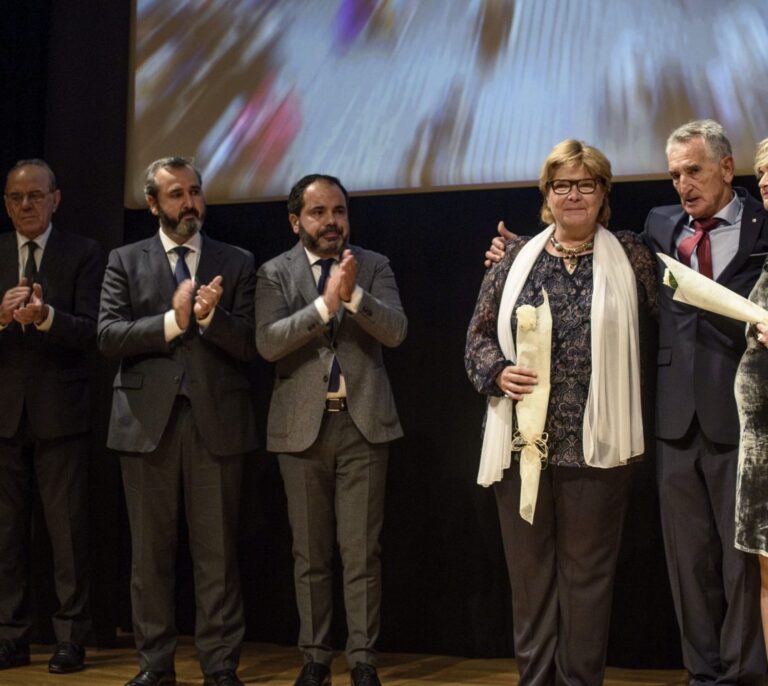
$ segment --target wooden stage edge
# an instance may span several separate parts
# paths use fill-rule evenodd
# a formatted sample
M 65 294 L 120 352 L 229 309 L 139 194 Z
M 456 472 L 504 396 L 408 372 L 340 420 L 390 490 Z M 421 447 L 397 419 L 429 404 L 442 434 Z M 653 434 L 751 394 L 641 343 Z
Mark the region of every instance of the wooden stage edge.
M 455 657 L 409 654 L 382 653 L 379 657 L 379 673 L 384 686 L 510 686 L 518 683 L 517 672 L 513 659 L 471 659 Z M 136 653 L 132 647 L 109 649 L 88 649 L 86 657 L 87 668 L 82 672 L 66 675 L 48 674 L 47 663 L 52 651 L 51 646 L 33 645 L 31 666 L 0 671 L 0 685 L 9 686 L 121 686 L 138 671 Z M 292 686 L 301 665 L 301 656 L 296 648 L 260 643 L 244 643 L 238 675 L 246 685 Z M 686 674 L 679 670 L 628 670 L 608 667 L 604 684 L 608 686 L 679 686 L 687 683 Z M 177 686 L 201 686 L 202 679 L 191 638 L 181 638 L 176 656 Z M 345 658 L 342 653 L 335 660 L 333 666 L 333 683 L 337 686 L 347 686 L 349 679 Z

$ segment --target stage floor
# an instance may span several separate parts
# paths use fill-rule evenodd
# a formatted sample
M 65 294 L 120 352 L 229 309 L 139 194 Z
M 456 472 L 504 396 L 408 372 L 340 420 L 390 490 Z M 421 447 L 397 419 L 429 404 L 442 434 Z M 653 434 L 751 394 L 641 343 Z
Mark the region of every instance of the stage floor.
M 496 686 L 517 684 L 517 672 L 513 659 L 471 659 L 441 656 L 385 653 L 380 655 L 379 672 L 384 686 Z M 53 647 L 34 645 L 32 649 L 32 662 L 31 666 L 0 671 L 0 683 L 4 686 L 121 686 L 137 672 L 136 654 L 132 647 L 87 651 L 87 668 L 82 672 L 69 675 L 52 675 L 47 672 L 47 662 Z M 243 647 L 239 676 L 247 685 L 292 686 L 301 665 L 299 652 L 294 648 L 261 643 L 246 643 Z M 678 670 L 631 670 L 608 668 L 605 686 L 679 686 L 687 683 L 686 674 Z M 191 639 L 182 638 L 176 654 L 177 686 L 201 686 L 202 680 Z M 340 655 L 333 665 L 333 683 L 337 686 L 345 686 L 350 682 L 344 658 Z M 120 638 L 127 644 L 131 637 Z

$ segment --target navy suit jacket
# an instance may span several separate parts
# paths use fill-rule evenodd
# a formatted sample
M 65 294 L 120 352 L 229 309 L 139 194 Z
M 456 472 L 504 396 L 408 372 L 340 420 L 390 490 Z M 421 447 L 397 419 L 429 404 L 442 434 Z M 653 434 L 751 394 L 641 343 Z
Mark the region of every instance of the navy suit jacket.
M 156 236 L 113 250 L 110 255 L 103 283 L 98 325 L 98 346 L 106 356 L 121 359 L 113 386 L 113 397 L 107 447 L 123 452 L 150 452 L 156 448 L 165 430 L 183 377 L 197 428 L 208 450 L 216 456 L 242 454 L 256 448 L 255 416 L 246 361 L 255 357 L 254 334 L 254 306 L 255 272 L 252 255 L 246 251 L 204 236 L 196 277 L 200 284 L 208 283 L 217 275 L 222 275 L 223 294 L 209 325 L 201 336 L 194 319 L 186 333 L 167 343 L 164 334 L 164 315 L 170 308 L 176 284 L 160 239 Z
M 671 288 L 659 284 L 659 344 L 657 366 L 656 434 L 660 439 L 672 440 L 681 438 L 689 428 L 695 412 L 704 434 L 713 442 L 736 445 L 739 438 L 739 422 L 733 390 L 736 370 L 745 346 L 745 324 L 673 301 Z M 768 247 L 768 217 L 762 205 L 740 188 L 735 188 L 744 201 L 738 250 L 735 256 L 718 277 L 717 282 L 744 296 L 748 296 L 760 273 Z M 680 205 L 653 208 L 646 219 L 644 238 L 653 252 L 675 256 L 675 238 L 677 230 L 687 218 Z M 663 278 L 664 264 L 659 261 L 659 278 Z
M 16 434 L 25 404 L 31 428 L 38 439 L 50 439 L 86 432 L 90 427 L 90 406 L 88 358 L 95 348 L 99 290 L 103 268 L 102 255 L 98 242 L 59 230 L 54 227 L 46 244 L 38 274 L 44 301 L 55 309 L 52 327 L 46 332 L 40 332 L 33 326 L 23 327 L 14 321 L 0 332 L 0 377 L 4 386 L 0 395 L 0 437 L 8 438 Z M 18 248 L 15 231 L 0 235 L 0 296 L 19 282 Z

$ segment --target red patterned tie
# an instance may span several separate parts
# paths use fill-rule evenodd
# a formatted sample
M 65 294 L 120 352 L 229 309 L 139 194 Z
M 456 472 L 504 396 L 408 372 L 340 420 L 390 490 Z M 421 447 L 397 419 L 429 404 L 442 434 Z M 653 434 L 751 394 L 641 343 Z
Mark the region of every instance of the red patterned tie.
M 709 231 L 718 226 L 722 220 L 715 217 L 706 219 L 698 220 L 694 220 L 693 225 L 695 232 L 693 236 L 689 236 L 682 240 L 678 246 L 678 254 L 681 262 L 687 266 L 691 265 L 691 257 L 694 251 L 696 251 L 698 262 L 698 271 L 709 278 L 713 278 L 712 265 L 711 244 L 709 235 Z

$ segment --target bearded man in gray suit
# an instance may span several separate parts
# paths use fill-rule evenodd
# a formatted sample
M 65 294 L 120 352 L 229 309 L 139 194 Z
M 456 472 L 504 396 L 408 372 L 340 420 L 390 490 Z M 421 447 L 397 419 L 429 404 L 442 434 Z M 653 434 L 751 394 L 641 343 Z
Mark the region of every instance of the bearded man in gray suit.
M 330 683 L 332 593 L 334 540 L 338 540 L 342 560 L 348 637 L 346 651 L 354 686 L 379 686 L 374 649 L 380 626 L 380 534 L 383 518 L 388 442 L 403 435 L 382 357 L 382 346 L 395 347 L 405 339 L 407 324 L 392 270 L 385 256 L 347 244 L 349 234 L 348 195 L 338 178 L 314 173 L 301 179 L 291 190 L 288 201 L 289 223 L 301 240 L 290 250 L 267 262 L 258 271 L 256 295 L 256 344 L 261 356 L 276 363 L 276 377 L 268 420 L 268 450 L 278 453 L 292 530 L 296 593 L 300 620 L 299 646 L 306 660 L 295 686 L 325 686 Z

